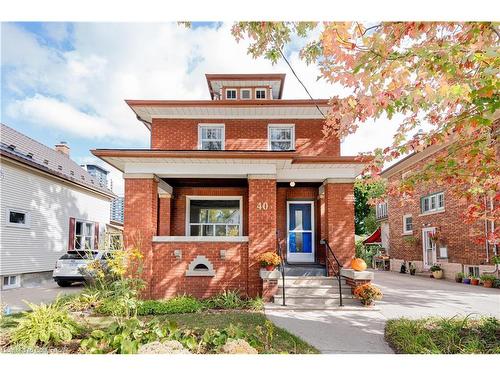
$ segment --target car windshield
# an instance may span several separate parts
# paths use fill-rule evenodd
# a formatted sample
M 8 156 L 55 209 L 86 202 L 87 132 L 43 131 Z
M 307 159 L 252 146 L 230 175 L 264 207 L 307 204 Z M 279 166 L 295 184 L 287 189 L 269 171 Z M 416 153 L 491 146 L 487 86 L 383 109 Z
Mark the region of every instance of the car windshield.
M 60 259 L 63 260 L 72 260 L 89 259 L 93 259 L 96 257 L 97 253 L 93 252 L 71 252 L 63 255 Z

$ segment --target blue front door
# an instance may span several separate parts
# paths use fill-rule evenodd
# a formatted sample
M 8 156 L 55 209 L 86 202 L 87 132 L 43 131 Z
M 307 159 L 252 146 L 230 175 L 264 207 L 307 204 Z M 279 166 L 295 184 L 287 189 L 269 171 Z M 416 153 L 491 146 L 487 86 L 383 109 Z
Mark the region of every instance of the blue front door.
M 314 209 L 313 202 L 294 202 L 287 202 L 287 226 L 288 230 L 287 237 L 287 260 L 290 262 L 314 262 L 315 258 L 314 249 Z

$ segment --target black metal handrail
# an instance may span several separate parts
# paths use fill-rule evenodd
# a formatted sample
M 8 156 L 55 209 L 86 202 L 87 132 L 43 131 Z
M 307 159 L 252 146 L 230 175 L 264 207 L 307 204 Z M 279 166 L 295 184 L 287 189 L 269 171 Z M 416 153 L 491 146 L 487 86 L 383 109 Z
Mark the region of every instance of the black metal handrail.
M 339 306 L 343 306 L 342 290 L 341 281 L 341 272 L 342 266 L 326 239 L 321 239 L 320 243 L 325 245 L 326 248 L 332 256 L 336 263 L 338 268 L 338 271 L 336 275 L 338 281 L 339 289 Z M 332 262 L 329 258 L 327 252 L 326 257 L 327 263 Z M 327 265 L 327 275 L 328 273 L 328 263 Z M 332 269 L 334 269 L 333 265 L 332 264 Z
M 282 249 L 281 242 L 279 237 L 279 233 L 277 233 L 277 246 L 278 254 L 280 258 L 280 264 L 282 280 L 282 306 L 286 306 L 285 299 L 285 263 Z

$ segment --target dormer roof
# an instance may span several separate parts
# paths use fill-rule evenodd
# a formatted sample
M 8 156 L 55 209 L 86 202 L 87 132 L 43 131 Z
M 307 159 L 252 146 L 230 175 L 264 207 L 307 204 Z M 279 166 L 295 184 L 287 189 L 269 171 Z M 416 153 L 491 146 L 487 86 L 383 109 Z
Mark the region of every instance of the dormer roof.
M 213 100 L 215 98 L 223 87 L 272 87 L 273 99 L 281 99 L 282 97 L 284 82 L 286 74 L 277 74 L 274 73 L 270 74 L 205 74 L 206 77 L 210 95 Z

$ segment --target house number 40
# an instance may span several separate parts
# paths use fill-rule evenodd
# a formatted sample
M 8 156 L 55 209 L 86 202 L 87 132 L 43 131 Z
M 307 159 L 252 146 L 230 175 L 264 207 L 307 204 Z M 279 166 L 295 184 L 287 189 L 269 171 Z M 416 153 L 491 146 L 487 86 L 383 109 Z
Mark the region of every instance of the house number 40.
M 258 202 L 257 207 L 258 210 L 267 210 L 268 208 L 268 203 L 266 202 Z

